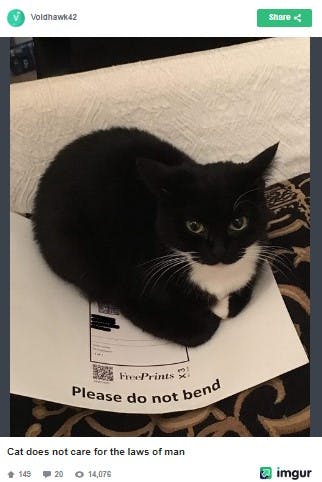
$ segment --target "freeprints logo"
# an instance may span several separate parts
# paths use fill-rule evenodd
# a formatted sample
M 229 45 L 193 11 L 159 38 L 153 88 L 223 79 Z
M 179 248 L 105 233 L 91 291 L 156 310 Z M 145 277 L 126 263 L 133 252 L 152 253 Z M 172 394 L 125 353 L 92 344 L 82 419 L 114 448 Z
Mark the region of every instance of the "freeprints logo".
M 7 15 L 7 20 L 9 24 L 13 27 L 17 27 L 21 26 L 24 22 L 25 20 L 25 16 L 23 11 L 18 9 L 12 9 Z
M 260 479 L 264 479 L 269 480 L 267 479 L 272 479 L 272 468 L 270 467 L 260 467 Z
M 301 478 L 308 478 L 311 476 L 312 470 L 303 469 L 281 469 L 279 466 L 276 471 L 276 477 L 279 478 L 288 478 L 292 480 L 297 480 Z M 273 472 L 272 467 L 271 467 L 265 466 L 267 467 L 260 467 L 260 479 L 268 480 L 273 478 Z

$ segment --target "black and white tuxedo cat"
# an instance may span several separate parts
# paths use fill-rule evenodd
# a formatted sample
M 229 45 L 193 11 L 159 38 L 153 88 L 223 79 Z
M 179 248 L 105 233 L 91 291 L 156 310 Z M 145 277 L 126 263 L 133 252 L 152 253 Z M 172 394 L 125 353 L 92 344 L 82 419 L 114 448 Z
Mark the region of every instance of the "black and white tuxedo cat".
M 116 304 L 127 318 L 147 332 L 183 345 L 196 346 L 205 342 L 216 332 L 221 319 L 237 315 L 249 301 L 261 261 L 261 246 L 266 236 L 267 213 L 264 199 L 265 175 L 277 151 L 277 144 L 265 150 L 247 163 L 219 162 L 201 165 L 170 144 L 148 133 L 136 129 L 112 128 L 91 133 L 76 140 L 61 150 L 41 178 L 36 196 L 32 218 L 35 238 L 45 259 L 54 272 L 67 281 L 76 285 L 88 299 Z

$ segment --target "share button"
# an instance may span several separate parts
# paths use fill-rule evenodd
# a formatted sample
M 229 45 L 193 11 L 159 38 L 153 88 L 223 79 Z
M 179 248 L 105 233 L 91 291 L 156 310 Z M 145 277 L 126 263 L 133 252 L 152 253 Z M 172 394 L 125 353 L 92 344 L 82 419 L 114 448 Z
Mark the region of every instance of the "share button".
M 260 27 L 312 27 L 312 9 L 257 9 L 257 26 Z

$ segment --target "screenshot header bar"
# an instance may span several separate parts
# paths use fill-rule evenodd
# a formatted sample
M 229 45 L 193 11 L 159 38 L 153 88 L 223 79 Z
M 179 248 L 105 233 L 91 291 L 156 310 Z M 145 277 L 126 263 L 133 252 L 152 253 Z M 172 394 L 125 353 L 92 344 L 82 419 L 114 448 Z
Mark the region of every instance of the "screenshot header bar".
M 72 0 L 67 3 L 59 0 L 54 3 L 36 0 L 27 2 L 20 0 L 14 2 L 6 0 L 0 5 L 0 27 L 2 36 L 42 36 L 46 37 L 83 36 L 109 37 L 114 36 L 231 36 L 276 36 L 291 37 L 306 36 L 322 36 L 322 5 L 320 1 L 309 0 L 250 0 L 243 2 L 228 0 L 224 2 L 215 2 L 211 0 L 190 1 L 186 2 L 167 0 L 152 3 L 148 0 L 139 0 L 135 1 L 121 0 L 103 4 L 96 0 L 86 3 L 82 3 Z

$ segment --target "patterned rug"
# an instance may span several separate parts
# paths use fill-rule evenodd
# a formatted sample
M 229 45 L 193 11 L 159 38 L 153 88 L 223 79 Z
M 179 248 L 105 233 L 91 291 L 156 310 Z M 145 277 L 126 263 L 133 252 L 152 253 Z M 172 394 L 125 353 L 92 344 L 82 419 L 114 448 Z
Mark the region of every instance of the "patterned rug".
M 204 408 L 185 412 L 157 415 L 129 415 L 84 409 L 11 395 L 11 436 L 214 436 L 309 436 L 309 366 L 307 365 Z M 273 262 L 272 268 L 287 307 L 307 353 L 309 349 L 309 285 L 310 241 L 309 235 L 310 219 L 309 174 L 304 174 L 287 181 L 270 186 L 267 190 L 267 200 L 272 216 L 269 226 L 269 237 L 275 253 L 280 256 Z

